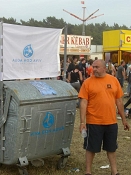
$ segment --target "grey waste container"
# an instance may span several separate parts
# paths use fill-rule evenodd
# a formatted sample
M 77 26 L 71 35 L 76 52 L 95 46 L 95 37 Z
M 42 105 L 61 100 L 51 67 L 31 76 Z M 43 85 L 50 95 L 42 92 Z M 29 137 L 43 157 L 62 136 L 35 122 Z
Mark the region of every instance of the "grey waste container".
M 0 144 L 1 148 L 0 153 L 0 163 L 9 165 L 14 164 L 18 164 L 20 174 L 29 174 L 24 168 L 28 163 L 30 161 L 35 164 L 35 160 L 41 160 L 45 157 L 58 154 L 62 155 L 62 156 L 58 163 L 58 168 L 62 168 L 65 165 L 67 158 L 70 154 L 70 145 L 72 137 L 75 117 L 76 107 L 77 93 L 75 89 L 68 83 L 58 80 L 42 80 L 38 81 L 4 81 L 4 89 L 3 93 L 4 97 L 4 114 L 0 118 L 1 137 Z M 46 84 L 48 87 L 43 95 L 41 91 L 41 87 L 39 87 L 39 83 Z M 55 92 L 48 94 L 49 87 Z M 34 82 L 38 84 L 38 86 L 34 86 Z

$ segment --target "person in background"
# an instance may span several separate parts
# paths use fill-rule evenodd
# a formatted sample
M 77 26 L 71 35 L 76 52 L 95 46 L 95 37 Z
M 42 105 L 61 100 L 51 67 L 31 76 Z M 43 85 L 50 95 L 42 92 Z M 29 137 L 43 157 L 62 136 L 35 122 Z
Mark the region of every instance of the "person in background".
M 79 65 L 75 65 L 74 71 L 73 69 L 70 73 L 69 71 L 68 78 L 68 82 L 72 84 L 71 85 L 78 91 L 76 92 L 79 92 L 81 85 L 83 81 L 83 79 L 81 71 L 79 71 Z
M 131 96 L 124 105 L 124 107 L 126 118 L 127 118 L 131 119 L 131 108 L 127 108 L 129 104 L 130 106 L 131 102 Z
M 71 71 L 68 75 L 68 82 L 75 88 L 78 93 L 79 93 L 79 91 L 83 81 L 83 79 L 81 71 L 79 71 L 79 65 L 75 65 L 75 69 Z M 79 107 L 79 101 L 80 101 L 78 98 L 76 105 L 76 107 Z
M 82 74 L 83 80 L 86 78 L 86 70 L 85 72 L 86 68 L 86 62 L 85 58 L 82 58 L 79 63 L 78 66 L 79 64 L 79 70 L 80 70 Z
M 117 107 L 120 115 L 122 119 L 123 127 L 124 125 L 124 130 L 129 130 L 129 126 L 126 120 L 123 103 L 122 100 L 123 92 L 121 87 L 116 77 L 112 76 L 113 75 L 106 74 L 106 64 L 104 60 L 99 60 L 99 59 L 95 61 L 94 61 L 92 67 L 93 65 L 93 76 L 92 76 L 84 81 L 82 85 L 78 96 L 80 99 L 80 131 L 81 133 L 83 129 L 86 129 L 87 133 L 87 135 L 84 139 L 84 147 L 86 150 L 86 171 L 85 175 L 91 175 L 91 169 L 93 161 L 95 154 L 101 151 L 101 147 L 103 142 L 103 150 L 107 151 L 107 156 L 109 160 L 111 168 L 111 175 L 119 175 L 118 171 L 117 170 L 116 155 L 117 143 L 117 138 L 118 128 L 116 114 L 116 105 Z
M 68 68 L 70 63 L 74 61 L 73 60 L 71 56 L 69 56 L 67 57 L 66 66 L 66 71 Z
M 73 58 L 73 61 L 74 65 L 77 65 L 78 59 L 76 55 L 75 55 L 71 58 Z
M 118 64 L 117 61 L 114 65 L 114 67 L 117 73 L 118 68 Z
M 70 64 L 68 66 L 66 73 L 66 79 L 68 83 L 68 74 L 75 69 L 75 65 L 76 65 L 78 60 L 76 56 L 72 56 L 74 57 L 70 58 Z
M 130 106 L 131 102 L 131 98 L 129 98 L 127 102 L 124 104 L 124 108 L 125 112 L 127 118 L 131 119 L 131 108 L 127 108 L 129 104 Z M 129 112 L 126 112 L 127 111 Z
M 72 72 L 70 71 L 74 70 L 75 65 L 77 61 L 77 58 L 75 57 L 71 58 L 73 57 L 71 57 L 69 58 L 70 62 L 67 69 L 67 73 Z
M 122 87 L 123 87 L 124 81 L 125 78 L 126 80 L 125 70 L 124 65 L 125 67 L 125 61 L 123 60 L 122 59 L 121 64 L 118 68 L 117 73 L 117 78 L 121 86 Z
M 129 66 L 131 65 L 131 61 L 129 61 L 128 64 L 125 65 L 127 66 L 125 70 L 126 77 L 126 79 L 128 75 L 130 70 Z
M 93 66 L 92 68 L 93 60 L 91 59 L 88 61 L 89 65 L 89 66 L 86 71 L 87 75 L 87 77 L 91 77 L 93 74 Z
M 106 66 L 107 66 L 107 73 L 111 75 L 116 76 L 116 71 L 114 66 L 111 61 L 112 60 L 109 60 Z
M 130 97 L 131 91 L 131 65 L 128 66 L 127 79 L 128 84 L 127 87 L 127 95 L 124 97 Z
M 89 60 L 87 60 L 86 63 L 86 78 L 88 78 L 88 69 L 90 65 L 89 62 Z

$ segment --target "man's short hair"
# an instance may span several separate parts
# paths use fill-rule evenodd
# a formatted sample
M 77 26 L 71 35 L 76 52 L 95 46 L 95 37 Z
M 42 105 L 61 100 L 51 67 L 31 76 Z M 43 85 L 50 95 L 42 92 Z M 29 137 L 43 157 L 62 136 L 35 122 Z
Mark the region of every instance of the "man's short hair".
M 75 66 L 76 67 L 74 68 L 79 70 L 79 65 L 77 63 Z
M 93 64 L 93 60 L 91 59 L 87 62 L 91 65 Z
M 73 60 L 78 58 L 74 55 L 73 54 L 73 58 L 72 56 Z
M 81 62 L 85 60 L 85 58 L 83 58 L 82 57 Z
M 122 60 L 121 60 L 121 65 L 126 61 Z

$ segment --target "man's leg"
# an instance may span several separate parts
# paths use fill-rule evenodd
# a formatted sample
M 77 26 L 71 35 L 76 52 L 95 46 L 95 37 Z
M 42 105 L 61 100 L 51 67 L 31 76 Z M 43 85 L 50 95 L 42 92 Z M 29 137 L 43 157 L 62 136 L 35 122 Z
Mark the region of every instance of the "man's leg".
M 116 175 L 118 173 L 117 170 L 116 156 L 116 152 L 107 152 L 107 155 L 110 163 L 112 175 Z
M 86 150 L 86 174 L 89 173 L 91 174 L 91 169 L 93 161 L 93 159 L 95 155 L 95 153 L 91 152 Z

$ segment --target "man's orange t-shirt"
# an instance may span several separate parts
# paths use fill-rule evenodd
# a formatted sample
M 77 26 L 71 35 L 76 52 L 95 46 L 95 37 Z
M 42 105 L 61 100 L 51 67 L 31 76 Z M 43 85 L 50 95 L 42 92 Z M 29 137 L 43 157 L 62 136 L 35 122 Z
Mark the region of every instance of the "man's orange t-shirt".
M 92 77 L 88 78 L 83 82 L 82 86 L 78 95 L 79 98 L 82 98 L 87 99 L 88 103 L 87 107 L 86 122 L 89 124 L 94 124 L 105 125 L 117 123 L 116 114 L 116 99 L 118 99 L 122 97 L 123 96 L 123 92 L 121 87 L 117 79 L 111 75 L 107 74 L 103 77 L 98 78 L 93 75 Z

